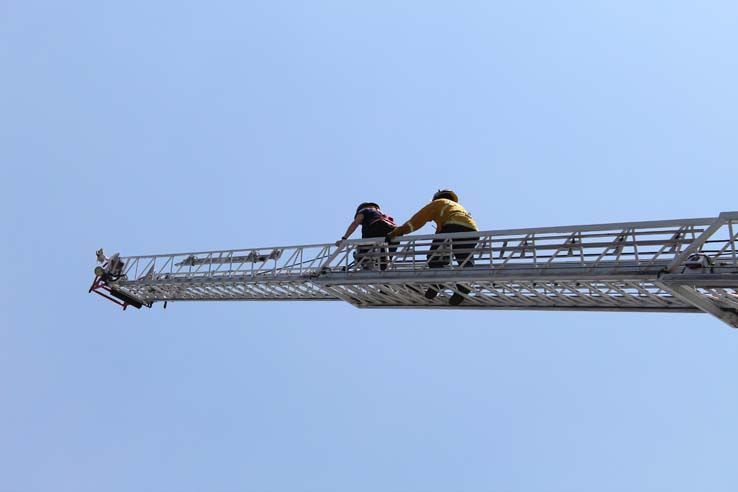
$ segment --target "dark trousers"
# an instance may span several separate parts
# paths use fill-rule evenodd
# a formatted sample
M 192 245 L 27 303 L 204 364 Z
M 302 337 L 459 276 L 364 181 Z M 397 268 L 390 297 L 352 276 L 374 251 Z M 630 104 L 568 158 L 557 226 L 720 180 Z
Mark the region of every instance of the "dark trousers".
M 386 270 L 388 265 L 390 256 L 386 255 L 396 252 L 397 246 L 359 246 L 355 254 L 356 263 L 366 268 L 373 263 L 373 259 L 378 256 L 366 256 L 371 253 L 385 253 L 379 257 L 379 266 L 382 271 Z M 395 228 L 391 225 L 383 221 L 379 221 L 374 224 L 362 229 L 362 238 L 383 238 Z
M 467 267 L 474 266 L 472 251 L 476 246 L 479 240 L 479 236 L 468 238 L 457 238 L 451 239 L 451 243 L 454 257 L 460 266 Z M 441 268 L 450 264 L 451 260 L 449 252 L 435 252 L 445 243 L 445 239 L 438 238 L 433 240 L 427 257 L 429 268 Z M 462 225 L 450 224 L 442 227 L 437 233 L 474 232 L 474 229 Z

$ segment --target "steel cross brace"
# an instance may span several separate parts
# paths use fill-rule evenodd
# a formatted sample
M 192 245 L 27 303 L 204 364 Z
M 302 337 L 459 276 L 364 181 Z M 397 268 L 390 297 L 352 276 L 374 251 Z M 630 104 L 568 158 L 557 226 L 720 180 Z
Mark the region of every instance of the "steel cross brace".
M 738 315 L 734 312 L 723 309 L 718 306 L 708 298 L 698 292 L 692 287 L 663 282 L 655 282 L 660 287 L 669 292 L 676 297 L 696 307 L 702 311 L 718 318 L 733 328 L 738 328 Z

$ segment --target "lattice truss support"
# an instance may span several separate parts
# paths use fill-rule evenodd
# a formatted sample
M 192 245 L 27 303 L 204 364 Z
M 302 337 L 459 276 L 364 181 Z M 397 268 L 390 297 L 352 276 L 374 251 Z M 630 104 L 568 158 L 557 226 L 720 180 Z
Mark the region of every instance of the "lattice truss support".
M 128 257 L 104 263 L 92 287 L 101 286 L 125 304 L 150 305 L 159 301 L 233 300 L 342 300 L 362 308 L 536 309 L 563 310 L 673 312 L 706 312 L 738 328 L 738 212 L 724 212 L 716 218 L 689 219 L 491 231 L 437 235 L 407 236 L 390 245 L 379 239 L 347 241 L 339 248 L 327 244 Z M 465 297 L 459 306 L 448 305 L 454 292 Z M 427 299 L 425 293 L 429 288 L 440 292 L 434 299 Z

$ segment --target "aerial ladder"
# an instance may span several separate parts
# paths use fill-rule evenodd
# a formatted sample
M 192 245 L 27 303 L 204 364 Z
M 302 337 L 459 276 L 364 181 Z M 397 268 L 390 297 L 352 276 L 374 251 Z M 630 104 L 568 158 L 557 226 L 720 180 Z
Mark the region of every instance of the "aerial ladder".
M 105 255 L 102 249 L 97 252 L 96 275 L 90 290 L 124 307 L 150 307 L 157 302 L 187 301 L 231 301 L 258 300 L 343 301 L 360 308 L 463 309 L 491 309 L 708 313 L 738 329 L 738 212 L 722 212 L 718 217 L 485 231 L 466 233 L 404 236 L 389 244 L 381 238 L 344 241 L 339 248 L 332 244 L 301 245 L 140 256 Z M 437 268 L 429 268 L 432 241 L 443 244 L 432 253 Z M 465 297 L 457 307 L 447 302 L 455 292 Z M 460 264 L 452 258 L 459 253 L 472 253 Z M 429 287 L 440 294 L 431 300 L 424 295 Z M 446 263 L 437 269 L 439 257 Z

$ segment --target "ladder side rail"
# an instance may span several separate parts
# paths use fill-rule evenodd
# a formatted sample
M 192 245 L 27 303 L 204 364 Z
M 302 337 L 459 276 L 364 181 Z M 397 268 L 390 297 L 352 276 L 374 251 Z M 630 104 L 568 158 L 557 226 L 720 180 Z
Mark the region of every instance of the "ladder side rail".
M 147 258 L 182 257 L 185 258 L 189 256 L 196 256 L 231 252 L 239 255 L 261 250 L 297 249 L 298 248 L 310 249 L 321 248 L 327 245 L 326 243 L 312 243 L 310 244 L 283 246 L 270 246 L 246 248 L 237 248 L 221 250 L 209 250 L 190 252 L 169 253 L 161 254 L 142 255 L 120 256 L 124 259 Z
M 638 231 L 638 235 L 632 230 L 621 230 L 611 232 L 612 242 L 599 241 L 595 243 L 588 243 L 586 236 L 572 235 L 568 237 L 566 243 L 555 246 L 554 255 L 546 255 L 547 259 L 546 263 L 550 265 L 569 258 L 575 251 L 579 252 L 580 263 L 584 266 L 596 266 L 603 261 L 610 258 L 616 262 L 620 262 L 624 255 L 636 257 L 640 263 L 648 265 L 660 260 L 667 248 L 678 247 L 680 243 L 670 238 L 665 239 L 659 238 L 651 240 L 638 239 L 639 235 L 660 234 L 668 232 L 674 237 L 674 231 Z M 551 245 L 543 246 L 540 241 L 535 244 L 537 257 L 540 250 L 551 249 Z M 626 242 L 624 236 L 629 233 L 634 236 L 636 240 Z M 624 252 L 624 246 L 632 246 L 632 251 Z M 654 250 L 644 251 L 643 247 L 654 247 Z M 526 249 L 530 246 L 524 245 Z
M 696 219 L 681 219 L 624 223 L 599 224 L 570 226 L 546 227 L 519 229 L 511 229 L 480 231 L 476 233 L 483 236 L 523 235 L 530 234 L 584 232 L 605 231 L 620 228 L 651 228 L 690 225 L 698 226 L 702 225 L 706 226 L 714 222 L 715 218 L 698 218 Z M 259 251 L 254 248 L 244 249 L 221 250 L 215 251 L 202 251 L 183 253 L 173 253 L 150 255 L 127 256 L 120 258 L 128 262 L 145 259 L 158 258 L 170 258 L 206 255 L 229 252 L 232 254 Z M 293 249 L 298 248 L 307 249 L 328 246 L 325 244 L 306 244 L 308 245 L 290 246 L 286 248 Z M 414 235 L 415 240 L 435 239 L 439 235 Z M 284 246 L 266 246 L 257 249 L 262 250 L 286 249 Z M 447 233 L 442 236 L 453 237 L 463 236 L 468 233 Z
M 669 256 L 671 251 L 679 251 L 687 241 L 683 238 L 685 227 L 674 230 L 638 231 L 633 229 L 612 231 L 608 234 L 597 234 L 598 238 L 608 237 L 613 239 L 609 242 L 599 240 L 594 243 L 587 242 L 590 238 L 580 233 L 554 237 L 565 241 L 555 244 L 546 244 L 552 237 L 537 237 L 531 234 L 514 238 L 519 243 L 514 246 L 505 246 L 513 237 L 498 238 L 488 234 L 479 236 L 475 233 L 454 233 L 450 235 L 426 236 L 409 236 L 400 238 L 397 243 L 397 251 L 389 256 L 384 250 L 387 244 L 380 238 L 364 243 L 373 246 L 373 251 L 367 252 L 365 256 L 370 257 L 390 256 L 390 264 L 400 271 L 409 268 L 414 271 L 426 269 L 427 260 L 419 257 L 427 254 L 429 249 L 420 249 L 417 245 L 427 239 L 443 239 L 446 244 L 442 247 L 452 254 L 456 252 L 470 252 L 475 258 L 477 264 L 491 267 L 496 263 L 498 268 L 514 262 L 534 258 L 534 265 L 543 260 L 548 266 L 570 259 L 569 251 L 578 253 L 579 262 L 583 266 L 593 266 L 610 259 L 616 262 L 624 261 L 628 257 L 633 257 L 637 263 L 647 266 Z M 467 247 L 462 251 L 448 242 L 450 238 L 462 239 L 466 237 L 480 237 L 476 247 L 472 249 Z M 641 239 L 641 236 L 663 236 L 667 234 L 670 236 L 651 239 Z M 631 235 L 632 241 L 623 241 L 625 233 Z M 326 264 L 335 265 L 334 259 L 327 259 Z M 496 253 L 500 251 L 501 261 L 496 262 Z M 348 250 L 357 248 L 357 244 L 346 246 Z M 553 254 L 549 255 L 540 253 L 553 249 Z M 360 267 L 356 266 L 348 271 L 356 271 Z M 460 268 L 455 263 L 451 268 Z M 674 239 L 678 235 L 683 239 Z
M 182 255 L 175 255 L 173 261 L 180 267 L 179 275 L 186 278 L 228 276 L 237 276 L 246 275 L 254 278 L 265 277 L 281 277 L 287 275 L 302 275 L 307 270 L 314 267 L 316 261 L 320 261 L 328 249 L 328 245 L 309 245 L 277 248 L 267 252 L 262 248 L 246 250 L 234 250 Z M 307 247 L 314 250 L 308 255 L 304 254 Z M 190 267 L 182 273 L 183 267 Z M 248 253 L 248 255 L 236 254 L 236 253 Z
M 611 230 L 621 224 L 598 224 L 579 226 L 568 226 L 502 230 L 492 231 L 479 231 L 480 239 L 489 238 L 493 236 L 512 235 L 548 234 L 580 232 L 590 232 Z M 234 249 L 222 251 L 203 251 L 191 253 L 164 254 L 123 257 L 128 271 L 134 268 L 136 277 L 141 271 L 141 263 L 144 259 L 158 263 L 158 258 L 165 258 L 164 264 L 171 262 L 173 268 L 178 256 L 185 260 L 189 257 L 206 255 L 206 258 L 212 258 L 214 254 L 223 254 L 250 253 L 259 254 L 257 249 Z M 651 221 L 631 223 L 623 223 L 635 228 L 650 227 L 663 227 L 691 225 L 706 225 L 710 219 L 680 219 L 663 221 Z M 318 244 L 300 245 L 302 246 L 280 247 L 271 247 L 259 248 L 260 250 L 293 249 L 303 249 L 303 262 L 305 249 L 316 248 L 330 248 L 330 245 Z M 412 237 L 417 246 L 417 241 L 434 239 L 438 235 L 417 235 Z M 189 268 L 185 276 L 195 276 L 203 270 L 200 268 Z M 468 233 L 452 233 L 443 235 L 452 238 L 462 236 Z M 326 258 L 325 264 L 329 265 L 333 259 L 333 254 Z M 327 249 L 319 254 L 319 259 L 331 250 Z M 212 276 L 212 262 L 207 269 Z M 171 274 L 181 272 L 182 268 L 177 272 L 167 272 Z M 283 266 L 277 268 L 283 270 Z M 237 272 L 242 270 L 236 268 Z M 416 256 L 418 251 L 416 246 Z
M 519 236 L 533 233 L 536 234 L 570 234 L 574 232 L 586 232 L 609 231 L 617 229 L 633 228 L 642 229 L 653 229 L 675 227 L 679 227 L 691 225 L 696 226 L 708 226 L 715 221 L 715 217 L 707 218 L 678 219 L 651 221 L 608 223 L 585 225 L 580 225 L 511 229 L 489 230 L 477 231 L 477 234 L 485 235 L 506 236 L 504 235 Z M 441 235 L 430 234 L 428 235 L 413 235 L 419 239 L 432 239 Z M 457 233 L 444 233 L 443 235 L 448 237 L 461 236 L 469 233 L 465 232 Z
M 497 249 L 492 246 L 495 242 L 500 242 L 513 240 L 523 242 L 525 238 L 515 237 L 506 238 L 494 236 L 504 235 L 511 236 L 520 235 L 529 236 L 548 233 L 554 235 L 542 238 L 548 240 L 563 238 L 567 239 L 572 237 L 572 233 L 579 232 L 587 232 L 589 238 L 593 232 L 606 231 L 622 224 L 597 224 L 584 226 L 570 226 L 528 229 L 511 229 L 507 230 L 452 233 L 433 235 L 420 235 L 402 236 L 397 238 L 398 252 L 392 255 L 395 262 L 398 257 L 407 260 L 413 251 L 415 257 L 428 252 L 417 248 L 419 243 L 436 239 L 460 238 L 479 236 L 479 243 L 491 245 L 488 249 L 490 258 L 494 258 L 494 251 L 518 253 L 532 249 L 530 244 L 520 244 L 514 247 L 504 247 Z M 696 226 L 708 225 L 712 219 L 684 219 L 680 220 L 652 221 L 629 223 L 622 223 L 630 226 L 629 230 L 634 233 L 636 228 L 654 228 Z M 535 245 L 536 253 L 544 249 L 560 249 L 561 245 L 556 246 L 548 245 Z M 641 235 L 655 235 L 667 232 L 658 230 L 639 231 Z M 380 237 L 367 243 L 381 248 L 383 241 Z M 355 249 L 358 241 L 346 241 L 346 248 Z M 665 245 L 665 240 L 655 240 L 649 244 L 658 245 Z M 514 254 L 502 256 L 507 262 L 514 258 Z M 483 247 L 475 250 L 482 258 L 484 254 Z M 597 234 L 598 237 L 612 236 L 612 232 L 605 234 Z M 329 258 L 326 262 L 326 266 L 333 264 L 333 258 Z M 366 255 L 381 256 L 378 252 L 371 252 Z M 418 263 L 416 258 L 412 258 L 412 263 Z M 631 245 L 636 246 L 637 240 Z M 570 234 L 563 235 L 564 231 Z M 574 246 L 579 249 L 580 245 Z
M 553 264 L 561 260 L 566 260 L 577 251 L 582 266 L 588 266 L 592 258 L 591 266 L 595 266 L 606 259 L 614 257 L 614 261 L 619 261 L 623 255 L 623 246 L 632 246 L 634 251 L 626 253 L 628 257 L 637 255 L 635 250 L 640 244 L 641 248 L 637 252 L 639 259 L 646 254 L 648 260 L 642 263 L 654 263 L 662 255 L 664 250 L 678 244 L 670 239 L 637 240 L 627 242 L 623 241 L 623 231 L 615 231 L 607 235 L 613 238 L 611 242 L 598 241 L 597 243 L 588 243 L 586 236 L 575 234 L 566 237 L 566 243 L 554 245 L 541 243 L 552 238 L 536 238 L 535 249 L 536 262 L 542 257 L 546 258 L 546 264 Z M 524 242 L 517 246 L 507 246 L 503 243 L 501 250 L 510 251 L 511 255 L 504 255 L 503 263 L 508 263 L 511 259 L 516 259 L 515 252 L 529 251 L 534 246 L 529 242 Z M 642 235 L 655 234 L 661 234 L 668 231 L 642 231 Z M 642 250 L 644 246 L 662 247 L 651 252 Z M 540 255 L 539 252 L 553 249 L 553 255 Z
M 658 234 L 670 232 L 671 237 L 664 239 L 643 240 L 638 238 L 639 235 L 655 234 L 653 231 L 638 231 L 643 234 L 637 234 L 631 229 L 630 234 L 635 236 L 635 241 L 625 242 L 623 236 L 627 231 L 620 230 L 607 234 L 612 238 L 611 242 L 599 241 L 595 243 L 588 243 L 584 235 L 576 234 L 566 236 L 563 244 L 554 245 L 541 243 L 552 238 L 542 238 L 532 235 L 523 238 L 517 246 L 506 246 L 512 238 L 497 239 L 488 237 L 482 238 L 482 242 L 486 244 L 479 253 L 480 258 L 491 258 L 490 264 L 495 261 L 495 251 L 499 250 L 502 261 L 498 263 L 503 266 L 512 261 L 518 261 L 520 257 L 529 258 L 528 252 L 534 251 L 534 263 L 537 264 L 539 259 L 545 259 L 545 264 L 550 266 L 560 261 L 567 261 L 570 257 L 569 251 L 573 254 L 577 250 L 582 266 L 596 265 L 608 258 L 613 258 L 615 262 L 620 262 L 624 256 L 632 256 L 642 263 L 648 265 L 653 264 L 665 256 L 664 252 L 668 249 L 680 247 L 683 241 L 676 241 L 672 239 L 675 233 L 670 231 L 657 231 Z M 644 251 L 643 246 L 658 248 L 653 251 Z M 624 246 L 632 246 L 632 251 L 624 253 Z M 539 254 L 547 250 L 553 250 L 553 254 L 549 255 Z M 493 243 L 502 241 L 501 248 L 495 248 Z M 536 242 L 530 241 L 535 237 Z M 488 253 L 485 255 L 485 248 Z

